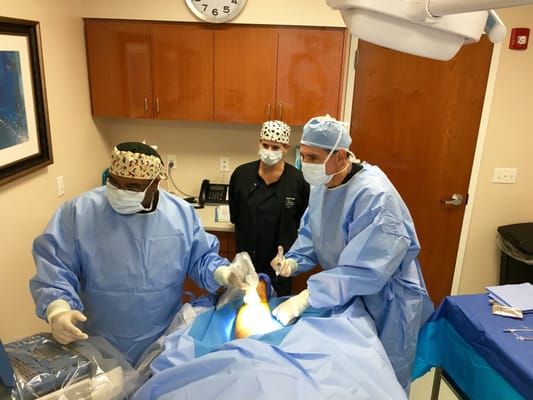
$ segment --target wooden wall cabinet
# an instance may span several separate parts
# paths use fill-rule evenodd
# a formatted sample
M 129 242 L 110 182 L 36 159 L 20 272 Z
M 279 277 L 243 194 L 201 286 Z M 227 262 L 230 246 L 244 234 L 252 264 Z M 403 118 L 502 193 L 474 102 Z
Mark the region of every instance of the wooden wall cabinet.
M 213 94 L 213 32 L 197 24 L 166 24 L 151 24 L 152 57 L 153 73 L 152 79 L 155 104 L 155 117 L 162 119 L 193 120 L 200 121 L 213 121 Z
M 279 27 L 251 25 L 153 22 L 86 19 L 85 25 L 92 112 L 94 116 L 253 123 L 260 123 L 270 119 L 280 119 L 291 125 L 304 125 L 311 117 L 328 113 L 337 118 L 340 114 L 348 33 L 345 28 L 299 27 Z
M 291 125 L 304 125 L 312 116 L 328 114 L 338 118 L 340 114 L 346 46 L 346 30 L 339 28 L 316 28 L 249 26 L 230 25 L 215 30 L 215 121 L 261 123 L 270 119 L 282 120 Z
M 347 49 L 348 33 L 344 28 L 311 28 L 285 27 L 278 29 L 277 77 L 276 84 L 276 108 L 272 118 L 280 119 L 291 125 L 303 125 L 315 116 L 329 114 L 339 120 L 341 114 L 345 59 Z
M 92 110 L 94 116 L 108 117 L 145 118 L 208 121 L 213 121 L 213 32 L 199 24 L 155 23 L 86 19 L 85 23 L 87 52 Z
M 271 108 L 275 107 L 277 34 L 276 30 L 266 27 L 236 26 L 225 26 L 215 31 L 215 52 L 214 56 L 215 66 L 215 88 L 214 92 L 215 110 L 215 120 L 222 122 L 261 123 L 266 120 L 274 119 Z
M 92 112 L 94 116 L 112 117 L 153 118 L 151 74 L 149 25 L 140 23 L 85 20 L 86 43 Z

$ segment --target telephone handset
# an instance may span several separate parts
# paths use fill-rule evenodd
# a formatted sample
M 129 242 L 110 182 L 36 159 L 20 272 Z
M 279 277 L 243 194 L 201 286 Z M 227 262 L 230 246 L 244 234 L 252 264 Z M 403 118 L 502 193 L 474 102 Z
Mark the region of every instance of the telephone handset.
M 229 201 L 228 197 L 229 185 L 225 184 L 211 184 L 209 180 L 204 179 L 201 184 L 200 192 L 198 197 L 198 201 L 199 205 L 203 207 L 205 203 L 223 204 L 227 204 Z

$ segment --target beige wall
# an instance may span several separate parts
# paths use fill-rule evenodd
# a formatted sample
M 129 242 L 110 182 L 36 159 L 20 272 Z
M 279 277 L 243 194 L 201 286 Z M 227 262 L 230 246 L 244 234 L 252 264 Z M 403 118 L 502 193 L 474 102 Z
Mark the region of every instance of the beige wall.
M 531 44 L 525 52 L 508 49 L 510 31 L 512 27 L 528 27 L 533 30 L 533 5 L 517 8 L 511 8 L 497 11 L 499 15 L 506 25 L 509 31 L 505 40 L 501 43 L 499 58 L 493 67 L 498 68 L 493 84 L 494 92 L 488 95 L 486 107 L 490 107 L 489 113 L 485 116 L 487 124 L 484 141 L 477 149 L 478 173 L 472 177 L 473 185 L 471 196 L 470 223 L 463 240 L 465 249 L 463 261 L 456 272 L 459 293 L 481 293 L 485 286 L 497 283 L 499 276 L 499 258 L 500 254 L 495 245 L 496 230 L 498 226 L 522 222 L 533 222 L 533 158 L 530 153 L 533 146 L 533 66 L 533 48 Z M 518 167 L 517 180 L 515 184 L 496 184 L 491 182 L 494 169 L 498 167 Z
M 5 342 L 48 328 L 34 316 L 33 305 L 28 289 L 28 281 L 35 270 L 30 251 L 33 238 L 41 232 L 51 215 L 62 202 L 100 183 L 100 174 L 107 165 L 111 144 L 125 140 L 143 140 L 158 146 L 163 157 L 170 153 L 177 155 L 177 168 L 172 175 L 180 190 L 194 195 L 198 192 L 200 181 L 203 177 L 226 183 L 230 175 L 218 172 L 218 157 L 223 156 L 230 158 L 230 169 L 243 162 L 256 158 L 259 125 L 93 119 L 90 115 L 82 24 L 81 17 L 94 17 L 194 21 L 183 1 L 157 0 L 149 2 L 134 0 L 56 0 L 45 2 L 37 0 L 2 0 L 2 16 L 40 20 L 54 159 L 51 166 L 0 187 L 1 220 L 0 239 L 2 258 L 0 265 L 0 338 Z M 475 190 L 468 209 L 459 266 L 461 280 L 457 279 L 457 286 L 462 293 L 480 292 L 486 284 L 495 284 L 498 264 L 493 233 L 498 225 L 533 219 L 528 185 L 532 172 L 529 151 L 533 141 L 531 117 L 528 111 L 532 109 L 533 77 L 525 73 L 533 68 L 533 49 L 519 53 L 506 50 L 504 44 L 493 74 L 493 90 L 491 94 L 477 155 L 476 173 L 471 186 Z M 250 23 L 342 26 L 340 15 L 327 7 L 325 0 L 265 0 L 250 2 L 235 23 Z M 509 26 L 528 25 L 533 19 L 533 6 L 501 11 L 500 16 Z M 490 183 L 493 167 L 518 167 L 518 182 L 514 185 L 495 185 Z M 64 176 L 66 194 L 57 198 L 56 177 Z M 297 143 L 302 129 L 295 128 L 291 143 Z
M 97 171 L 102 170 L 108 160 L 109 146 L 96 128 L 90 114 L 85 55 L 83 51 L 83 31 L 78 2 L 69 0 L 56 0 L 49 2 L 34 0 L 3 0 L 0 14 L 7 17 L 40 21 L 43 58 L 54 161 L 52 165 L 0 187 L 1 218 L 0 241 L 0 340 L 7 341 L 45 329 L 46 325 L 35 317 L 33 304 L 28 288 L 28 281 L 34 272 L 31 250 L 32 239 L 42 230 L 55 209 L 65 200 L 98 184 Z M 64 176 L 65 197 L 57 197 L 56 176 Z

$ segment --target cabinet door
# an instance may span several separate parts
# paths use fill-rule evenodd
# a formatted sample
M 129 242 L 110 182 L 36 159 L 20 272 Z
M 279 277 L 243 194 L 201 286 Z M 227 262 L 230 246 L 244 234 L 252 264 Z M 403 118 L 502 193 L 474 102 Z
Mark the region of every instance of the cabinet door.
M 154 106 L 154 117 L 161 119 L 172 119 L 212 121 L 214 117 L 213 110 L 213 31 L 204 25 L 198 24 L 155 24 L 151 25 L 152 61 Z
M 150 55 L 149 24 L 118 21 L 88 20 L 85 23 L 88 66 L 91 96 L 92 115 L 97 116 L 110 117 L 153 118 Z
M 276 111 L 275 118 L 282 120 L 291 125 L 303 125 L 313 116 L 329 114 L 334 117 L 339 118 L 340 114 L 345 51 L 345 28 L 310 28 L 288 27 L 279 29 L 279 40 L 278 49 Z
M 215 120 L 222 122 L 236 122 L 261 123 L 273 117 L 275 90 L 277 33 L 275 29 L 263 27 L 229 26 L 215 27 L 215 44 L 214 51 L 215 73 Z

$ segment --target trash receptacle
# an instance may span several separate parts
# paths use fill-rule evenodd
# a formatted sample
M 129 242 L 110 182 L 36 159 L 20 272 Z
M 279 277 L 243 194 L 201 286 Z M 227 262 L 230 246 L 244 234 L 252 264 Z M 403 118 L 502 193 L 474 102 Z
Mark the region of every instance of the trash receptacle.
M 521 223 L 498 227 L 497 244 L 501 252 L 500 279 L 499 284 L 519 283 L 528 282 L 533 283 L 533 223 Z

